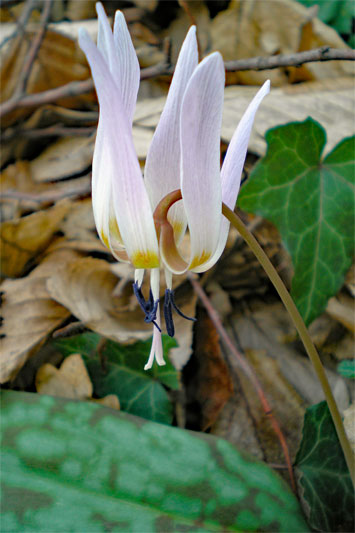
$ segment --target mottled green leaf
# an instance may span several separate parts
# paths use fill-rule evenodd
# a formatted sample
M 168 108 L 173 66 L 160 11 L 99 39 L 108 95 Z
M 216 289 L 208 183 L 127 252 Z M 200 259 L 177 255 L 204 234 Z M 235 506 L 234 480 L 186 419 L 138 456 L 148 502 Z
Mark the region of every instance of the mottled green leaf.
M 296 458 L 296 470 L 298 477 L 300 492 L 305 511 L 308 517 L 309 525 L 316 530 L 329 532 L 340 531 L 354 531 L 354 511 L 355 505 L 353 488 L 350 476 L 329 410 L 325 401 L 307 409 L 305 416 L 302 442 Z
M 285 245 L 291 255 L 294 268 L 294 276 L 292 282 L 292 295 L 304 320 L 307 325 L 325 309 L 328 299 L 337 293 L 343 282 L 345 273 L 351 265 L 354 248 L 354 149 L 355 137 L 343 140 L 322 161 L 321 156 L 326 140 L 325 130 L 316 122 L 310 118 L 302 122 L 292 123 L 269 130 L 266 135 L 268 146 L 267 153 L 254 168 L 249 180 L 242 189 L 238 202 L 241 208 L 260 215 L 268 219 L 276 225 L 280 232 Z
M 337 369 L 338 373 L 347 378 L 355 379 L 355 360 L 343 360 L 338 364 Z
M 86 333 L 55 342 L 55 346 L 66 356 L 76 352 L 82 354 L 94 386 L 94 393 L 99 397 L 103 397 L 109 394 L 117 394 L 122 410 L 151 420 L 163 423 L 171 423 L 173 414 L 172 405 L 168 394 L 162 384 L 174 389 L 179 389 L 179 380 L 177 372 L 167 357 L 169 350 L 176 345 L 176 341 L 163 334 L 163 345 L 166 358 L 166 366 L 160 367 L 155 364 L 151 370 L 145 371 L 144 366 L 148 358 L 152 340 L 139 341 L 131 345 L 121 345 L 110 340 L 105 340 L 100 347 L 100 358 L 98 354 L 98 348 L 100 336 L 94 333 Z
M 2 511 L 2 531 L 27 532 L 127 532 L 146 533 L 158 531 L 163 532 L 263 531 L 306 532 L 307 528 L 300 513 L 298 502 L 283 481 L 267 466 L 240 452 L 226 441 L 210 436 L 194 433 L 144 420 L 91 403 L 69 401 L 47 396 L 3 390 L 2 397 L 3 464 L 2 469 L 3 496 Z

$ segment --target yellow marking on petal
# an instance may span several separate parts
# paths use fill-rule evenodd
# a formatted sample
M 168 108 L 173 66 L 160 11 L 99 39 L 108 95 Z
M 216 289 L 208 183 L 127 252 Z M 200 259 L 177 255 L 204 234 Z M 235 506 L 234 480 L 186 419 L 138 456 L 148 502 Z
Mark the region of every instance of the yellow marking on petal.
M 100 235 L 103 242 L 108 249 L 110 249 L 108 238 L 106 234 L 105 234 L 102 230 Z
M 114 217 L 110 217 L 109 224 L 109 230 L 113 237 L 121 243 L 122 243 L 122 239 L 117 222 L 116 218 Z
M 144 252 L 138 251 L 131 255 L 131 261 L 134 267 L 137 268 L 147 269 L 148 268 L 156 268 L 160 266 L 160 262 L 158 256 L 155 252 L 151 251 L 146 251 Z
M 174 221 L 172 224 L 174 232 L 175 237 L 180 236 L 183 230 L 184 225 L 180 222 L 178 221 Z
M 209 252 L 203 251 L 201 255 L 199 256 L 195 256 L 192 261 L 189 267 L 189 270 L 193 270 L 195 268 L 200 266 L 209 260 L 211 256 L 211 253 Z

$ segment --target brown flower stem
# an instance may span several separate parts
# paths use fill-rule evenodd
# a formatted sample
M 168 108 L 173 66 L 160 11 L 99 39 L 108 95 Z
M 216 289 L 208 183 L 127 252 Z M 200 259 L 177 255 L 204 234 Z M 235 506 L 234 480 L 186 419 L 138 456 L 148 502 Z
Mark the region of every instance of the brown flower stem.
M 355 472 L 354 455 L 345 431 L 341 417 L 324 369 L 318 354 L 315 348 L 302 318 L 294 302 L 277 272 L 253 235 L 251 234 L 242 221 L 233 211 L 223 204 L 222 209 L 223 214 L 237 230 L 251 249 L 272 282 L 285 306 L 298 332 L 313 366 L 322 388 L 334 423 L 344 455 L 353 482 L 354 484 Z

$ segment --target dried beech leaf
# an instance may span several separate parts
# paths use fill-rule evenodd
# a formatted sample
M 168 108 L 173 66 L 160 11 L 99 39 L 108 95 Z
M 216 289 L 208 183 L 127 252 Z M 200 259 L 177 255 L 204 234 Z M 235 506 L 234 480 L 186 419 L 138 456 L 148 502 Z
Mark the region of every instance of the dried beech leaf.
M 354 303 L 353 298 L 345 295 L 340 295 L 339 298 L 331 298 L 328 303 L 326 311 L 330 316 L 339 322 L 347 328 L 350 332 L 355 333 L 355 324 L 354 307 Z
M 212 425 L 216 420 L 223 407 L 230 397 L 233 391 L 233 386 L 230 374 L 227 366 L 222 355 L 219 343 L 219 336 L 213 323 L 204 310 L 199 308 L 195 327 L 194 346 L 194 355 L 188 366 L 187 398 L 187 402 L 194 404 L 194 409 L 190 411 L 196 413 L 196 404 L 199 405 L 200 411 L 198 418 L 198 429 L 204 431 Z
M 73 354 L 65 358 L 59 369 L 51 364 L 45 364 L 38 369 L 35 382 L 37 391 L 41 394 L 46 394 L 71 399 L 84 400 L 92 397 L 93 390 L 93 386 L 88 373 L 84 362 L 80 354 Z
M 51 251 L 62 248 L 69 248 L 84 251 L 95 251 L 105 253 L 109 253 L 106 247 L 103 245 L 98 237 L 94 220 L 91 197 L 78 201 L 72 203 L 70 210 L 62 222 L 59 229 L 63 233 L 63 237 L 61 237 L 51 244 L 49 251 Z
M 85 171 L 90 167 L 92 160 L 95 136 L 88 137 L 64 137 L 52 144 L 46 149 L 35 159 L 30 164 L 33 178 L 35 182 L 54 181 L 59 180 Z
M 355 94 L 353 90 L 353 79 L 343 78 L 341 79 L 333 79 L 316 82 L 309 82 L 283 88 L 273 88 L 268 96 L 260 107 L 257 114 L 249 144 L 249 150 L 259 155 L 264 155 L 266 150 L 264 135 L 267 130 L 274 127 L 288 122 L 305 120 L 311 115 L 313 119 L 319 121 L 327 132 L 327 142 L 324 149 L 326 154 L 345 137 L 353 135 L 354 126 L 352 114 L 348 112 L 355 107 Z M 256 92 L 255 87 L 234 87 L 226 87 L 223 115 L 222 139 L 229 142 L 241 118 L 251 99 Z
M 260 56 L 269 56 L 277 54 L 286 54 L 319 47 L 325 45 L 336 48 L 348 48 L 335 30 L 315 18 L 316 11 L 308 8 L 293 0 L 275 0 L 271 2 L 255 2 L 251 0 L 234 0 L 230 4 L 228 9 L 220 12 L 211 22 L 212 49 L 221 51 L 225 61 Z M 277 69 L 261 71 L 244 71 L 228 74 L 227 79 L 247 85 L 257 85 L 270 78 L 273 87 L 289 82 L 285 69 Z M 339 77 L 351 72 L 351 67 L 347 61 L 331 61 L 323 63 L 311 63 L 304 66 L 304 76 L 301 80 L 333 78 Z M 306 40 L 305 32 L 308 25 L 308 35 Z
M 142 312 L 138 305 L 134 311 L 128 311 L 133 288 L 129 285 L 120 297 L 114 297 L 113 292 L 119 280 L 111 270 L 111 265 L 103 260 L 87 257 L 78 260 L 59 269 L 48 281 L 48 291 L 53 298 L 67 308 L 74 315 L 89 328 L 104 336 L 120 342 L 133 342 L 138 339 L 145 340 L 152 334 L 152 326 L 144 323 Z
M 23 214 L 24 210 L 36 208 L 39 204 L 21 197 L 21 193 L 33 195 L 39 195 L 47 190 L 47 186 L 46 185 L 33 182 L 31 174 L 29 161 L 17 161 L 16 162 L 6 167 L 0 174 L 0 188 L 3 194 L 10 191 L 17 191 L 19 198 L 3 198 L 1 202 L 1 220 L 6 220 L 19 217 Z
M 102 398 L 98 399 L 96 399 L 92 398 L 91 401 L 113 409 L 120 410 L 120 403 L 118 397 L 114 394 L 110 394 Z
M 0 233 L 2 251 L 1 260 L 1 271 L 3 276 L 10 277 L 15 277 L 21 275 L 28 261 L 34 257 L 48 246 L 54 234 L 58 229 L 61 222 L 69 210 L 70 206 L 70 201 L 64 200 L 44 211 L 39 211 L 30 215 L 14 220 L 4 222 L 1 226 Z
M 56 269 L 76 259 L 79 255 L 70 249 L 54 253 L 44 259 L 41 264 L 26 277 L 18 280 L 5 280 L 0 287 L 3 292 L 2 300 L 3 300 L 1 312 L 3 319 L 0 331 L 3 336 L 0 340 L 1 352 L 0 367 L 0 383 L 6 382 L 14 377 L 32 353 L 30 352 L 47 338 L 49 334 L 69 317 L 70 312 L 52 299 L 47 290 L 46 285 L 47 279 L 54 274 Z
M 266 150 L 264 135 L 268 129 L 288 122 L 304 120 L 311 115 L 316 120 L 320 122 L 327 131 L 327 143 L 324 150 L 328 152 L 345 137 L 353 135 L 353 117 L 349 110 L 355 107 L 355 95 L 353 89 L 353 81 L 350 77 L 333 79 L 314 82 L 306 82 L 292 86 L 277 88 L 273 87 L 269 95 L 265 98 L 256 115 L 249 144 L 249 151 L 259 155 L 264 155 Z M 165 96 L 160 98 L 142 100 L 137 102 L 133 125 L 133 133 L 135 146 L 139 159 L 145 159 L 153 134 L 166 100 Z M 225 88 L 223 120 L 221 135 L 223 141 L 229 142 L 243 114 L 257 90 L 257 87 L 231 86 Z
M 355 452 L 355 405 L 353 402 L 344 412 L 344 427 L 348 438 L 352 447 L 354 454 Z
M 31 94 L 51 89 L 73 81 L 87 79 L 90 75 L 89 68 L 82 54 L 78 52 L 77 42 L 55 31 L 48 29 L 42 42 L 29 77 L 26 91 Z M 38 25 L 34 24 L 26 30 L 25 38 L 21 35 L 10 41 L 4 53 L 1 68 L 2 101 L 8 100 L 13 95 L 18 83 L 26 55 L 36 35 Z M 84 101 L 93 100 L 91 95 L 81 95 L 73 97 L 68 97 L 58 100 L 58 104 L 68 107 L 74 107 Z M 13 124 L 21 117 L 26 116 L 32 112 L 25 108 L 19 108 L 6 116 L 3 120 L 3 127 Z M 6 32 L 8 34 L 16 30 L 16 25 L 7 25 Z

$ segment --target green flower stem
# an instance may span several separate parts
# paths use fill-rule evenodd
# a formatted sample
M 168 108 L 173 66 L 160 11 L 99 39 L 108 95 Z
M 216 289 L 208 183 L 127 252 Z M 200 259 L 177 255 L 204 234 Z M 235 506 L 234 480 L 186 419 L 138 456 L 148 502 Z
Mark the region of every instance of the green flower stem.
M 233 211 L 223 204 L 222 209 L 223 214 L 238 231 L 253 252 L 276 289 L 288 312 L 299 334 L 322 387 L 337 433 L 353 483 L 355 480 L 355 471 L 354 456 L 349 441 L 345 432 L 341 416 L 331 390 L 325 371 L 302 318 L 294 302 L 274 267 L 252 234 L 251 234 L 242 221 Z

